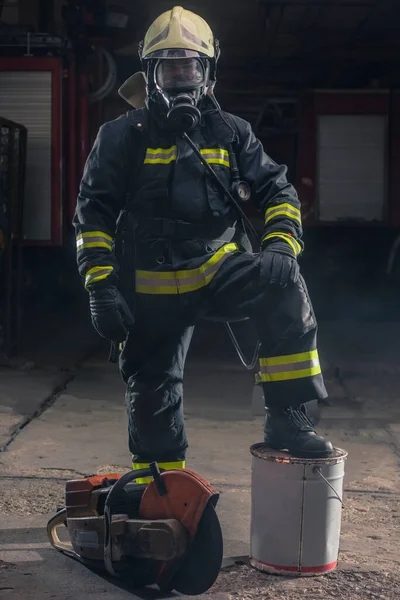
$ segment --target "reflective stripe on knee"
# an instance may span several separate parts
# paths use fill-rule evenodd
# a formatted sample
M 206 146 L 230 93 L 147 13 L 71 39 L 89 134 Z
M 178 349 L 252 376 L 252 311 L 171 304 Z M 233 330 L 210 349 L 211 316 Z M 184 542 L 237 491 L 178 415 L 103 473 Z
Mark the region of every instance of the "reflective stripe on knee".
M 185 461 L 176 461 L 174 462 L 157 462 L 160 469 L 168 470 L 177 469 L 185 469 Z M 149 467 L 149 463 L 140 463 L 132 462 L 132 470 L 138 470 L 145 469 Z M 153 478 L 149 477 L 150 478 L 140 478 L 136 480 L 136 483 L 141 484 L 147 484 L 151 482 Z
M 260 371 L 261 381 L 264 383 L 300 379 L 308 377 L 312 377 L 321 373 L 321 368 L 317 349 L 310 351 L 296 354 L 266 358 L 260 358 Z

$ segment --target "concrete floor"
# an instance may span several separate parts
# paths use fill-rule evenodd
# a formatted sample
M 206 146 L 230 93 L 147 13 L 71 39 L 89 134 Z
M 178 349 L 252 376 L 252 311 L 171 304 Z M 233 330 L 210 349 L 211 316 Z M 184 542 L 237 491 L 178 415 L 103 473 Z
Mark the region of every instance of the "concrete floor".
M 115 366 L 107 363 L 106 346 L 93 353 L 94 336 L 89 327 L 75 336 L 69 332 L 75 350 L 63 354 L 58 351 L 62 342 L 49 328 L 45 352 L 35 354 L 37 367 L 30 370 L 0 369 L 0 445 L 4 451 L 0 454 L 0 597 L 13 599 L 53 598 L 57 600 L 99 598 L 156 598 L 157 593 L 149 590 L 136 596 L 49 548 L 44 528 L 47 518 L 63 500 L 65 480 L 84 474 L 128 470 L 130 461 L 127 444 L 124 390 Z M 330 395 L 329 406 L 324 407 L 319 429 L 329 435 L 333 442 L 350 453 L 346 466 L 346 487 L 339 571 L 334 575 L 310 580 L 269 577 L 239 566 L 224 571 L 216 585 L 205 597 L 216 600 L 273 599 L 296 600 L 304 594 L 309 598 L 400 598 L 397 577 L 400 573 L 400 402 L 398 398 L 400 387 L 400 325 L 396 323 L 348 323 L 340 326 L 326 323 L 320 329 L 320 348 Z M 206 355 L 202 350 L 202 331 L 195 339 L 188 363 L 186 382 L 186 422 L 190 446 L 187 465 L 208 479 L 222 492 L 218 512 L 223 528 L 226 557 L 249 555 L 251 463 L 249 445 L 262 440 L 262 418 L 252 413 L 253 378 L 236 359 L 220 326 L 206 325 L 213 333 L 213 347 Z

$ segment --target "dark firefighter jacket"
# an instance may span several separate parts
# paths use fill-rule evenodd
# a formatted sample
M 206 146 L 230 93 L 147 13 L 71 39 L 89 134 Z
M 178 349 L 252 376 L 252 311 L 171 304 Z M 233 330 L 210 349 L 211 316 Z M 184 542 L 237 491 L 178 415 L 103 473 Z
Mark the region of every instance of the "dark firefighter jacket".
M 205 262 L 216 265 L 217 257 L 210 258 L 210 254 L 225 254 L 235 246 L 231 243 L 238 240 L 235 230 L 240 228 L 240 220 L 235 209 L 206 172 L 205 168 L 185 140 L 161 129 L 150 119 L 146 108 L 129 112 L 115 120 L 104 124 L 100 129 L 86 164 L 79 192 L 74 220 L 77 239 L 77 257 L 80 274 L 84 277 L 86 287 L 99 283 L 117 283 L 124 270 L 148 269 L 139 273 L 146 294 L 146 274 L 151 271 L 204 270 Z M 262 245 L 284 240 L 296 256 L 303 250 L 300 205 L 295 189 L 286 179 L 286 167 L 278 165 L 266 155 L 260 142 L 255 136 L 249 123 L 235 116 L 215 110 L 204 112 L 201 125 L 190 134 L 203 156 L 229 189 L 231 176 L 228 146 L 232 143 L 236 155 L 241 177 L 251 185 L 254 206 L 264 214 L 265 222 Z

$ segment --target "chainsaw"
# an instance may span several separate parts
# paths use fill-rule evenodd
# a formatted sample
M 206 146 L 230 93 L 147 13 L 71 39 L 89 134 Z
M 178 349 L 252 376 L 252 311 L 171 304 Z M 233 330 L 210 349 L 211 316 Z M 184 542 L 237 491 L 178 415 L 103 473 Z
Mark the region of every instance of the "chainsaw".
M 187 469 L 162 471 L 154 461 L 148 468 L 130 472 L 122 476 L 117 474 L 99 475 L 66 482 L 66 503 L 47 523 L 47 532 L 51 545 L 59 551 L 78 560 L 93 569 L 102 571 L 123 580 L 132 589 L 156 584 L 164 594 L 174 590 L 185 595 L 197 595 L 206 592 L 215 582 L 221 569 L 223 554 L 223 544 L 221 528 L 215 509 L 220 494 L 199 475 Z M 66 542 L 60 540 L 56 529 L 63 525 L 68 529 L 70 541 Z M 153 477 L 149 485 L 137 484 L 136 478 Z

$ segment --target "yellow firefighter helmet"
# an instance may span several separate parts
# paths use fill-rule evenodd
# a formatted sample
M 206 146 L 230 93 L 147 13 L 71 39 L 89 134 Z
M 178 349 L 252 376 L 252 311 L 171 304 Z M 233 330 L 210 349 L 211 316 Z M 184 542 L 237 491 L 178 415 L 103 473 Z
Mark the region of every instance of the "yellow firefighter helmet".
M 178 5 L 171 10 L 165 12 L 156 19 L 149 28 L 144 38 L 141 58 L 144 59 L 162 55 L 164 51 L 171 49 L 180 49 L 197 52 L 211 59 L 216 58 L 215 53 L 215 43 L 213 33 L 206 21 L 201 17 L 190 11 L 186 10 Z

